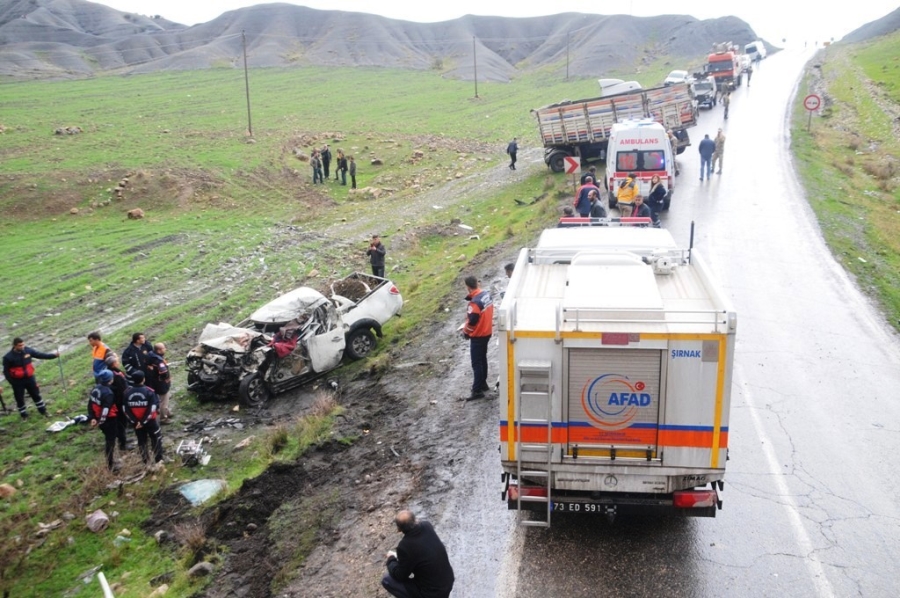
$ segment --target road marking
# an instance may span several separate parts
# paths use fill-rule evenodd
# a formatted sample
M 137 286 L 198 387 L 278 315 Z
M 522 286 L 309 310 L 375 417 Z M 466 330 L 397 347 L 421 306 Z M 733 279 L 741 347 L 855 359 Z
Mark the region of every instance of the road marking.
M 775 453 L 771 439 L 766 432 L 758 413 L 758 408 L 754 402 L 747 383 L 742 383 L 742 392 L 752 418 L 756 434 L 762 443 L 762 448 L 769 470 L 773 475 L 779 499 L 784 501 L 791 526 L 798 541 L 800 550 L 804 556 L 803 560 L 811 576 L 817 595 L 824 598 L 833 598 L 835 594 L 831 585 L 827 578 L 822 563 L 809 556 L 816 550 L 806 529 L 803 524 L 803 520 L 794 497 L 790 492 L 780 463 Z M 739 366 L 734 367 L 739 380 L 747 380 Z

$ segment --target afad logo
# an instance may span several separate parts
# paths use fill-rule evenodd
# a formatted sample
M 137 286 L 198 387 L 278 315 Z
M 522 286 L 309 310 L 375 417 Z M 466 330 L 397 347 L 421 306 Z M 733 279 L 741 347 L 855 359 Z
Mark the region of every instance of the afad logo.
M 646 386 L 642 381 L 633 382 L 626 376 L 615 374 L 605 374 L 587 382 L 582 391 L 581 399 L 583 408 L 587 416 L 595 427 L 605 430 L 619 430 L 629 427 L 636 416 L 640 407 L 650 406 L 652 398 L 650 394 L 645 392 Z

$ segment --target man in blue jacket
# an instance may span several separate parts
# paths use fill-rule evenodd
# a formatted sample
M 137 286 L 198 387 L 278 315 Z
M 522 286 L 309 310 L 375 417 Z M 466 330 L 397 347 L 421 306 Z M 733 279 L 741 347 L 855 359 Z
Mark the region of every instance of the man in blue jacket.
M 698 149 L 701 157 L 700 180 L 704 181 L 704 171 L 706 174 L 706 178 L 710 178 L 712 171 L 711 161 L 712 156 L 715 151 L 715 142 L 706 134 L 700 143 Z

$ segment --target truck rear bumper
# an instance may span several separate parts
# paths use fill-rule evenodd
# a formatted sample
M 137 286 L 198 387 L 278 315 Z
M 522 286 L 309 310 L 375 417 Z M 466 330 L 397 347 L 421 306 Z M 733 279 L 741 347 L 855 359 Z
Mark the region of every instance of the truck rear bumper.
M 685 516 L 696 517 L 715 517 L 717 511 L 723 507 L 715 484 L 710 488 L 677 491 L 670 494 L 651 494 L 569 491 L 551 490 L 551 512 L 564 512 L 608 515 L 611 509 L 618 507 L 658 508 L 673 509 Z M 506 492 L 507 505 L 509 510 L 547 511 L 546 501 L 534 500 L 540 497 L 546 497 L 547 488 L 538 486 L 520 486 L 513 481 Z

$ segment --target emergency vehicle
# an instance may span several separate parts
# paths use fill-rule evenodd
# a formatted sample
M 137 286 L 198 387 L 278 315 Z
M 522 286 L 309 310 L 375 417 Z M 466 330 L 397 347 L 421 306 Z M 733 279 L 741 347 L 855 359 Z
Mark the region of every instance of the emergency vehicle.
M 620 505 L 666 507 L 691 516 L 714 517 L 720 508 L 728 450 L 732 373 L 737 316 L 696 249 L 679 249 L 668 230 L 627 226 L 626 221 L 570 218 L 560 228 L 543 231 L 536 247 L 521 249 L 498 315 L 500 387 L 500 434 L 503 494 L 509 509 L 539 511 L 535 517 L 521 519 L 524 525 L 549 526 L 553 512 L 602 514 L 613 520 Z
M 657 175 L 668 190 L 663 201 L 662 209 L 667 210 L 670 206 L 674 189 L 675 175 L 674 151 L 667 132 L 661 124 L 650 119 L 628 120 L 613 125 L 610 132 L 606 160 L 606 185 L 610 209 L 617 206 L 617 192 L 621 184 L 633 173 L 640 194 L 646 198 L 650 193 L 652 176 Z

